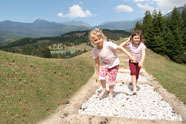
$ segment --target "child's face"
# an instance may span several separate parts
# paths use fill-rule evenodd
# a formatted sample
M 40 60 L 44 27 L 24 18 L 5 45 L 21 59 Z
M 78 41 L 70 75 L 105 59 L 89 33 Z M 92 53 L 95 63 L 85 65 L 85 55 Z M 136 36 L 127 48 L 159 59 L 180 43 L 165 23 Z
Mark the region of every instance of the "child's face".
M 103 38 L 99 37 L 95 37 L 94 39 L 93 37 L 93 44 L 97 46 L 98 48 L 102 48 L 103 46 L 103 42 L 104 42 Z
M 141 42 L 140 37 L 140 35 L 136 35 L 134 36 L 133 37 L 133 43 L 137 45 Z

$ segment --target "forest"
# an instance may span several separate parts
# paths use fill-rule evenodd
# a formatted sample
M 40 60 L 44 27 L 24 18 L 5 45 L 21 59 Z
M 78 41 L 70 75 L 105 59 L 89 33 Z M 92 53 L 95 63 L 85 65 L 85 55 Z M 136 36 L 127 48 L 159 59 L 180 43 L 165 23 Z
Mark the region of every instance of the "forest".
M 182 12 L 181 13 L 177 11 L 177 8 L 174 8 L 173 12 L 168 16 L 162 16 L 162 14 L 160 10 L 158 13 L 155 9 L 151 14 L 149 11 L 146 11 L 142 24 L 141 22 L 137 22 L 135 28 L 143 31 L 143 35 L 145 40 L 145 43 L 149 49 L 150 48 L 153 51 L 157 53 L 168 57 L 175 62 L 180 63 L 186 63 L 186 8 L 183 8 Z

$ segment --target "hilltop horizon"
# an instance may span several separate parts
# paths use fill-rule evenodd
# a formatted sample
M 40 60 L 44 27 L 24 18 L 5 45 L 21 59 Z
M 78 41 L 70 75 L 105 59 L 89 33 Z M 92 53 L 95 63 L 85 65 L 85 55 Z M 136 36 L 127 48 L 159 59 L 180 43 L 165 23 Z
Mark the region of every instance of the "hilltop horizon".
M 69 23 L 73 23 L 71 24 L 76 23 L 83 23 L 89 25 L 91 27 L 93 27 L 109 23 L 118 22 L 125 22 L 123 21 L 129 22 L 134 21 L 138 21 L 142 20 L 143 17 L 134 19 L 122 20 L 106 20 L 96 25 L 92 25 L 87 22 L 83 21 L 73 20 L 66 21 L 64 22 L 50 21 L 45 19 L 39 18 L 38 18 L 31 22 L 17 21 L 7 19 L 5 20 L 1 20 L 0 22 L 10 22 L 23 23 L 28 24 L 35 23 L 40 21 L 44 21 L 52 23 L 65 24 L 69 25 Z

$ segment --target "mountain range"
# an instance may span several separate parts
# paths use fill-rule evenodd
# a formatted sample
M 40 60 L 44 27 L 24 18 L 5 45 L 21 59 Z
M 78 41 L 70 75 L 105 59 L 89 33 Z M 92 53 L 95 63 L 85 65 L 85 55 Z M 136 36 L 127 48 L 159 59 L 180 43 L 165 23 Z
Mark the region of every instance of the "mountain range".
M 45 20 L 40 19 L 38 19 L 33 22 L 34 23 L 27 23 L 15 22 L 7 20 L 0 22 L 0 43 L 4 43 L 5 42 L 19 39 L 25 37 L 35 37 L 33 38 L 40 37 L 56 36 L 72 31 L 85 30 L 89 29 L 87 27 L 83 26 L 79 26 L 63 24 L 58 23 L 54 22 L 50 22 Z
M 179 7 L 178 6 L 177 11 L 181 13 L 184 7 L 185 9 L 186 7 L 186 3 L 183 7 Z M 172 11 L 168 13 L 164 16 L 166 17 L 170 16 L 172 13 Z
M 47 37 L 56 36 L 72 31 L 80 31 L 89 30 L 95 28 L 105 29 L 116 30 L 124 30 L 130 32 L 135 25 L 137 21 L 138 20 L 126 21 L 107 22 L 106 22 L 97 26 L 92 26 L 87 23 L 79 21 L 73 21 L 65 22 L 61 23 L 51 22 L 41 19 L 37 19 L 32 23 L 28 23 L 14 22 L 9 20 L 1 21 L 0 24 L 0 44 L 10 41 L 13 41 L 21 38 L 28 37 L 34 37 L 32 38 L 41 37 Z
M 94 26 L 97 28 L 103 29 L 118 30 L 124 30 L 130 32 L 131 32 L 133 28 L 134 28 L 137 21 L 140 21 L 141 23 L 142 19 L 135 19 L 137 20 L 125 21 L 127 20 L 120 21 L 106 22 L 103 23 L 98 26 Z

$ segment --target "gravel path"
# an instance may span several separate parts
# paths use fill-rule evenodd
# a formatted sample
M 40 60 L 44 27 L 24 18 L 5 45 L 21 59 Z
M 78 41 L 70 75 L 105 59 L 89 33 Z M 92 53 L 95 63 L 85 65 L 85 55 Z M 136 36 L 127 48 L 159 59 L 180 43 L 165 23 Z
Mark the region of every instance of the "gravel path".
M 104 95 L 103 99 L 101 100 L 98 99 L 98 95 L 101 91 L 101 86 L 97 89 L 95 93 L 90 97 L 88 101 L 84 103 L 78 111 L 78 114 L 83 115 L 89 115 L 117 117 L 132 118 L 138 119 L 159 120 L 179 121 L 183 121 L 182 120 L 181 116 L 176 114 L 171 107 L 162 97 L 162 96 L 155 91 L 153 86 L 151 86 L 146 77 L 140 75 L 139 79 L 138 90 L 137 95 L 132 95 L 132 85 L 129 85 L 130 79 L 129 70 L 127 69 L 120 69 L 117 76 L 116 85 L 114 89 L 114 98 L 113 100 L 109 100 L 108 93 Z M 107 89 L 108 91 L 108 86 Z

